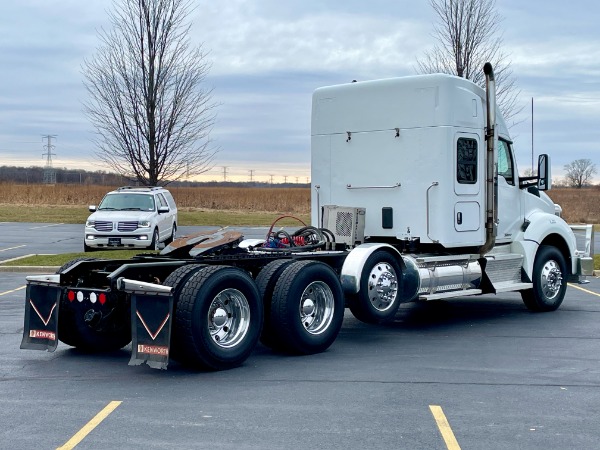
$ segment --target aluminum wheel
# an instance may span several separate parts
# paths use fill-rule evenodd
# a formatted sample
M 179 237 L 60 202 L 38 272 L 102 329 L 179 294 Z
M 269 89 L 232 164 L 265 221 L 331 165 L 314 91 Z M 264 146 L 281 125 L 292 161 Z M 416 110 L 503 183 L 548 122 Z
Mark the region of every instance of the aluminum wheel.
M 319 334 L 326 330 L 331 323 L 334 316 L 334 308 L 335 302 L 333 292 L 327 284 L 321 281 L 316 281 L 309 284 L 303 292 L 301 297 L 299 310 L 301 322 L 307 332 L 313 335 Z
M 562 284 L 562 273 L 560 267 L 556 261 L 552 260 L 548 260 L 541 270 L 541 285 L 543 293 L 548 300 L 554 299 L 559 294 Z
M 398 294 L 398 277 L 393 267 L 388 262 L 383 262 L 374 265 L 369 275 L 368 284 L 368 294 L 370 302 L 375 309 L 379 311 L 385 311 L 393 305 Z
M 211 337 L 216 344 L 223 348 L 229 348 L 234 347 L 243 340 L 250 326 L 250 309 L 248 301 L 244 295 L 238 289 L 225 289 L 218 294 L 211 303 L 208 313 L 208 326 Z

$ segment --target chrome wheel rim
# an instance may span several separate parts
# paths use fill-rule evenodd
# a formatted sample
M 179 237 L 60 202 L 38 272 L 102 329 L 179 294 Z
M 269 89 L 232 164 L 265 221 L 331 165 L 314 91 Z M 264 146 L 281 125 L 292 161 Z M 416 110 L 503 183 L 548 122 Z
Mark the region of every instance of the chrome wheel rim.
M 247 299 L 238 289 L 225 289 L 215 296 L 210 305 L 208 313 L 208 326 L 211 338 L 219 347 L 226 348 L 232 348 L 239 344 L 245 337 L 250 327 L 250 307 Z
M 388 262 L 381 262 L 374 265 L 369 275 L 368 284 L 368 294 L 372 307 L 379 311 L 385 311 L 392 307 L 398 295 L 398 277 L 393 267 Z
M 545 297 L 551 300 L 558 296 L 562 285 L 562 272 L 557 262 L 553 260 L 549 260 L 544 265 L 541 271 L 541 285 L 542 291 Z
M 328 285 L 321 281 L 316 281 L 309 284 L 305 289 L 302 294 L 299 307 L 299 314 L 301 322 L 305 330 L 312 335 L 316 335 L 325 331 L 332 322 L 334 314 L 334 297 L 333 293 Z

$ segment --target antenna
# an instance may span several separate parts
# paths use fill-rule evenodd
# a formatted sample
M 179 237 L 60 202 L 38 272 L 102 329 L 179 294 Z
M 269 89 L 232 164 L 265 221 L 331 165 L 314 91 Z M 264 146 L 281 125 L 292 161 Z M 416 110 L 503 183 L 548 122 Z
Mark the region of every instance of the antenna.
M 532 96 L 531 103 L 531 167 L 532 177 L 534 174 L 534 119 L 534 100 Z
M 42 154 L 43 157 L 46 156 L 46 164 L 44 169 L 43 178 L 43 184 L 56 184 L 56 173 L 53 168 L 52 161 L 52 157 L 57 155 L 51 151 L 56 147 L 52 143 L 52 139 L 54 139 L 58 136 L 54 135 L 44 135 L 42 139 L 46 139 L 47 144 L 43 146 L 46 151 L 47 152 Z

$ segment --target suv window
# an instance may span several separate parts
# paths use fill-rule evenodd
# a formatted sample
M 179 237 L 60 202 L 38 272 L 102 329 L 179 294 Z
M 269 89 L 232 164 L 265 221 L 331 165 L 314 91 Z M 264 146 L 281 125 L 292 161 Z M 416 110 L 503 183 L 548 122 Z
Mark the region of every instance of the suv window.
M 168 207 L 168 204 L 163 195 L 159 193 L 157 196 L 159 204 L 159 207 Z
M 155 210 L 155 203 L 152 195 L 140 194 L 107 194 L 103 199 L 98 207 L 98 210 L 130 210 L 153 211 Z
M 171 192 L 165 191 L 164 194 L 169 206 L 171 209 L 175 209 L 176 207 L 174 199 L 170 193 Z

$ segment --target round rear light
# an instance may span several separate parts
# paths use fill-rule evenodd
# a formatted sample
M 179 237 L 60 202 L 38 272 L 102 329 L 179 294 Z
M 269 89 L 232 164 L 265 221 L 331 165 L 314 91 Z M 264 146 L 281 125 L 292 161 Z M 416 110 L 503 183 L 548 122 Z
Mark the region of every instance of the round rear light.
M 74 291 L 68 291 L 67 296 L 68 300 L 71 302 L 75 299 L 75 295 Z
M 106 295 L 104 293 L 100 293 L 98 297 L 98 302 L 99 300 L 100 304 L 104 305 L 106 301 Z

